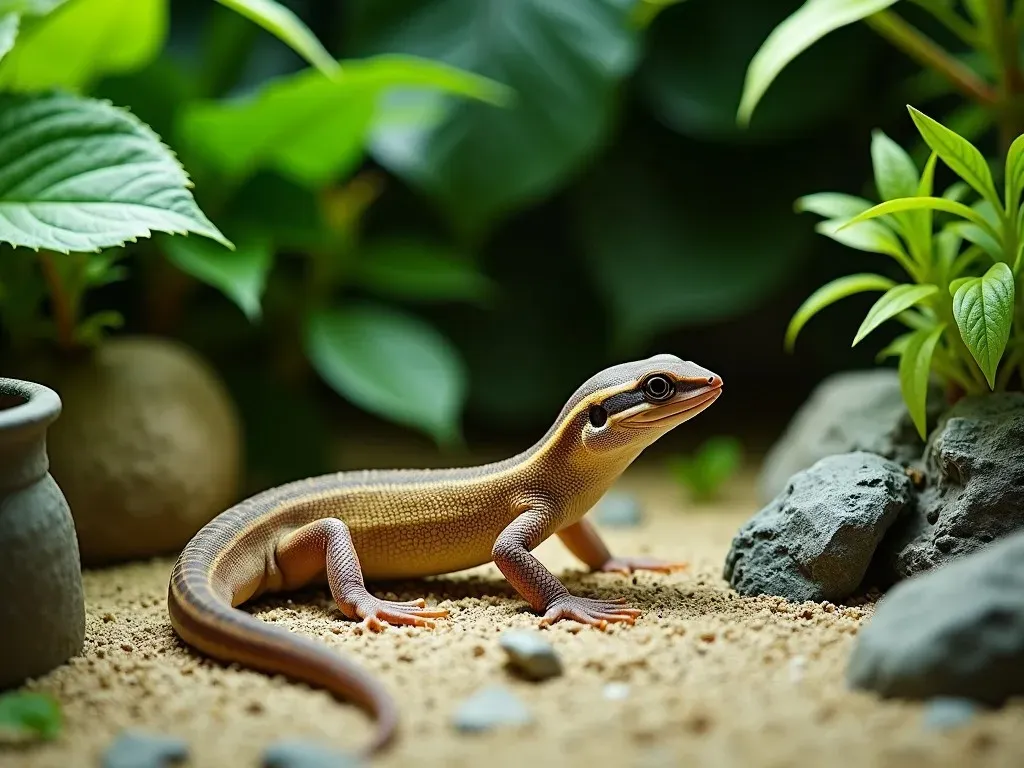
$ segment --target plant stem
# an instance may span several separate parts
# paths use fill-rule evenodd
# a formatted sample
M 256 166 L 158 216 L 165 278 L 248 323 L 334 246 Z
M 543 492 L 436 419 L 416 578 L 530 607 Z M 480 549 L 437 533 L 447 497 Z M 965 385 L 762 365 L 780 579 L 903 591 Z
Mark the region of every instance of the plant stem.
M 44 251 L 39 251 L 39 257 L 42 271 L 50 296 L 51 310 L 53 314 L 56 333 L 56 340 L 60 349 L 65 352 L 74 349 L 76 345 L 75 334 L 77 307 L 78 302 L 73 294 L 64 283 L 51 253 Z
M 950 7 L 941 2 L 929 2 L 929 0 L 911 0 L 917 5 L 923 8 L 933 17 L 970 47 L 978 48 L 978 37 L 977 30 L 965 19 Z
M 997 95 L 990 85 L 983 81 L 975 72 L 957 60 L 943 48 L 891 11 L 881 11 L 866 17 L 865 22 L 879 34 L 919 63 L 932 69 L 944 77 L 959 91 L 976 102 L 986 106 L 994 106 L 997 102 Z

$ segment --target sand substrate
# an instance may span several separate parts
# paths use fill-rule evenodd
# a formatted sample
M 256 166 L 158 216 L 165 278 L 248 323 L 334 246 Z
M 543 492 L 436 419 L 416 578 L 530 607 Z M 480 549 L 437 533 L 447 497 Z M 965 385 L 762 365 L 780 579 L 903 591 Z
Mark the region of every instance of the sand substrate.
M 736 596 L 720 578 L 722 561 L 734 531 L 756 506 L 749 481 L 736 484 L 722 503 L 696 508 L 659 476 L 636 469 L 619 486 L 637 491 L 648 505 L 648 519 L 639 529 L 603 531 L 614 552 L 686 559 L 691 571 L 672 575 L 590 575 L 553 539 L 536 552 L 577 594 L 626 597 L 645 612 L 634 626 L 616 626 L 604 632 L 563 622 L 546 632 L 564 663 L 564 675 L 540 684 L 519 681 L 506 670 L 498 634 L 510 627 L 533 628 L 537 621 L 492 565 L 441 579 L 382 586 L 377 593 L 409 599 L 422 595 L 452 611 L 435 629 L 392 628 L 379 635 L 363 633 L 334 608 L 325 589 L 259 601 L 251 610 L 268 622 L 316 638 L 377 674 L 399 701 L 403 728 L 396 748 L 378 762 L 383 766 L 783 766 L 1024 766 L 1024 701 L 985 715 L 956 730 L 938 733 L 922 727 L 922 705 L 883 701 L 845 689 L 843 670 L 857 632 L 870 613 L 871 605 L 790 604 L 774 598 L 747 599 Z M 193 766 L 257 766 L 262 749 L 278 739 L 302 738 L 342 748 L 358 748 L 370 734 L 368 720 L 355 708 L 305 686 L 245 670 L 224 667 L 195 655 L 174 637 L 164 603 L 170 559 L 87 572 L 88 634 L 83 655 L 30 686 L 54 693 L 64 703 L 67 730 L 57 743 L 29 748 L 0 748 L 0 764 L 8 768 L 94 766 L 103 750 L 123 728 L 136 728 L 185 738 Z M 527 703 L 535 719 L 531 726 L 476 735 L 458 734 L 449 723 L 458 702 L 488 684 L 505 684 Z M 609 683 L 627 684 L 629 694 L 622 700 L 609 695 Z

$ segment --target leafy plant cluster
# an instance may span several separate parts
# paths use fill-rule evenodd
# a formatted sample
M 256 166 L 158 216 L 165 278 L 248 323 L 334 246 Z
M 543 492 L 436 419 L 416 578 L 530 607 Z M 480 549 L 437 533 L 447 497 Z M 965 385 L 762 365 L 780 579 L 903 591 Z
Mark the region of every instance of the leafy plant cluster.
M 970 99 L 967 106 L 976 128 L 997 125 L 1006 156 L 992 166 L 971 140 L 911 106 L 910 115 L 929 154 L 923 167 L 881 130 L 875 130 L 871 144 L 874 188 L 880 200 L 877 204 L 862 197 L 836 193 L 811 194 L 798 199 L 796 208 L 823 216 L 816 231 L 854 249 L 889 256 L 906 276 L 902 282 L 877 273 L 858 273 L 837 278 L 812 293 L 794 314 L 785 337 L 789 349 L 810 317 L 836 301 L 856 293 L 882 291 L 852 339 L 855 346 L 885 322 L 894 319 L 908 328 L 879 353 L 878 360 L 897 357 L 903 398 L 922 438 L 927 432 L 926 408 L 930 377 L 937 376 L 954 396 L 1024 386 L 1024 228 L 1024 135 L 1024 116 L 1019 107 L 1024 88 L 1020 54 L 1024 2 L 920 0 L 915 4 L 929 13 L 968 48 L 968 56 L 953 56 L 890 9 L 896 0 L 809 0 L 771 34 L 750 64 L 739 117 L 746 120 L 775 75 L 804 49 L 831 30 L 862 19 L 945 81 L 949 87 Z M 956 175 L 957 180 L 939 193 L 935 178 L 939 161 Z

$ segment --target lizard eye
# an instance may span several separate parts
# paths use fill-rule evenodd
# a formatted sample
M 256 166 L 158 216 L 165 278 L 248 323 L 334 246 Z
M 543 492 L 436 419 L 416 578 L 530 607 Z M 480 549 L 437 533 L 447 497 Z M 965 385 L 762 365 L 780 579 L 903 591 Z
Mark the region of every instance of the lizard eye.
M 590 406 L 589 413 L 589 420 L 591 425 L 595 428 L 601 428 L 607 423 L 608 417 L 608 412 L 603 406 L 599 405 Z
M 657 402 L 666 400 L 673 396 L 675 392 L 674 384 L 666 377 L 660 374 L 652 376 L 645 381 L 643 385 L 643 393 L 648 400 Z

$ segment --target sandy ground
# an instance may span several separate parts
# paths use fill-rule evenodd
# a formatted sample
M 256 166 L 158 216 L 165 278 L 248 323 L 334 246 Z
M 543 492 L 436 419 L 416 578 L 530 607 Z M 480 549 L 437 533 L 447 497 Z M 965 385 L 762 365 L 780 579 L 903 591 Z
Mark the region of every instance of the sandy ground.
M 397 748 L 378 763 L 383 766 L 557 765 L 606 766 L 901 766 L 1024 766 L 1024 702 L 978 718 L 960 729 L 940 734 L 922 728 L 920 705 L 881 701 L 845 689 L 843 668 L 859 627 L 870 614 L 871 605 L 788 604 L 778 599 L 744 599 L 733 594 L 719 576 L 731 535 L 756 506 L 749 481 L 736 484 L 722 504 L 693 509 L 678 490 L 636 470 L 619 485 L 639 492 L 648 505 L 648 522 L 632 531 L 604 531 L 614 552 L 686 559 L 692 570 L 674 575 L 588 575 L 554 539 L 536 552 L 575 591 L 588 595 L 625 596 L 645 613 L 635 626 L 617 626 L 604 633 L 562 622 L 547 632 L 564 663 L 564 676 L 539 684 L 518 681 L 506 669 L 497 637 L 507 627 L 533 628 L 536 621 L 491 565 L 440 580 L 384 586 L 405 600 L 423 595 L 453 612 L 434 629 L 393 628 L 380 635 L 363 634 L 333 608 L 325 589 L 259 601 L 252 610 L 264 619 L 318 639 L 379 675 L 400 702 L 403 728 Z M 278 739 L 304 738 L 343 748 L 358 748 L 369 735 L 368 722 L 359 711 L 310 688 L 249 671 L 226 668 L 196 656 L 177 641 L 166 618 L 165 595 L 171 560 L 162 560 L 87 573 L 88 628 L 84 655 L 30 686 L 55 693 L 65 705 L 67 732 L 54 744 L 24 749 L 0 748 L 0 766 L 95 766 L 103 749 L 122 728 L 139 728 L 186 738 L 193 766 L 257 766 L 262 749 Z M 449 719 L 460 700 L 494 682 L 511 687 L 533 710 L 533 725 L 473 736 L 454 732 Z M 628 684 L 629 696 L 611 701 L 602 692 L 612 682 Z

